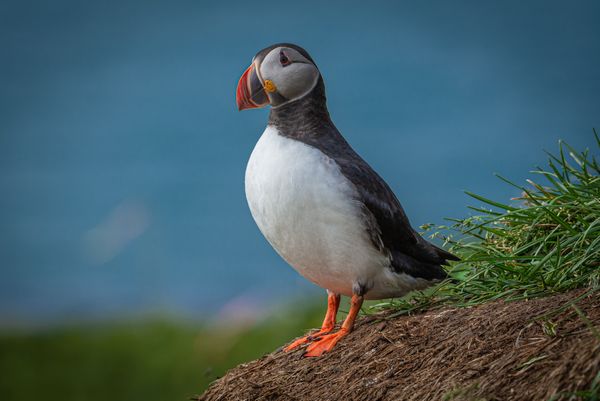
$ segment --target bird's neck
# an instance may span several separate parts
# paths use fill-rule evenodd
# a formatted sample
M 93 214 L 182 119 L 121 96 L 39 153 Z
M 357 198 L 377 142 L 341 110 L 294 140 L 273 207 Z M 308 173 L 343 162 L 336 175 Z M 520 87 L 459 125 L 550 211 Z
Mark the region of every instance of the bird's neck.
M 275 108 L 272 108 L 269 115 L 269 125 L 277 128 L 280 133 L 286 136 L 299 138 L 318 135 L 331 131 L 331 128 L 335 128 L 327 110 L 326 98 L 322 81 L 320 81 L 314 89 L 307 95 L 299 99 Z

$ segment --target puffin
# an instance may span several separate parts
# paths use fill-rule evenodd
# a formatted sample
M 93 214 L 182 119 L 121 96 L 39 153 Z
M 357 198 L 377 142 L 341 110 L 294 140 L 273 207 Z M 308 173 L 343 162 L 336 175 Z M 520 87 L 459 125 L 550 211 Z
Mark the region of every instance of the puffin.
M 299 338 L 283 349 L 289 352 L 306 343 L 304 357 L 317 357 L 331 351 L 340 340 L 351 332 L 364 300 L 401 297 L 413 290 L 421 290 L 446 278 L 447 274 L 442 266 L 459 258 L 424 239 L 411 225 L 399 201 L 389 186 L 350 145 L 335 126 L 327 109 L 324 80 L 312 57 L 302 47 L 289 43 L 278 43 L 260 50 L 239 80 L 236 92 L 236 101 L 239 111 L 270 106 L 267 126 L 251 153 L 245 173 L 245 192 L 250 211 L 259 229 L 278 254 L 302 276 L 327 291 L 327 309 L 321 329 L 315 333 Z M 351 297 L 349 312 L 339 330 L 334 332 L 341 295 Z

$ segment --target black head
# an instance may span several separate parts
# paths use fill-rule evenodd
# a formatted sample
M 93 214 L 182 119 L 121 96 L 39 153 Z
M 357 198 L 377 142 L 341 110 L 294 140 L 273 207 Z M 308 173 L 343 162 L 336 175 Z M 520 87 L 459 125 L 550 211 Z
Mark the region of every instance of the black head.
M 308 97 L 315 97 L 324 104 L 324 85 L 320 72 L 310 55 L 302 47 L 288 43 L 278 43 L 261 50 L 254 57 L 251 64 L 239 80 L 236 96 L 237 104 L 239 109 L 257 108 L 271 105 L 273 109 L 280 108 Z

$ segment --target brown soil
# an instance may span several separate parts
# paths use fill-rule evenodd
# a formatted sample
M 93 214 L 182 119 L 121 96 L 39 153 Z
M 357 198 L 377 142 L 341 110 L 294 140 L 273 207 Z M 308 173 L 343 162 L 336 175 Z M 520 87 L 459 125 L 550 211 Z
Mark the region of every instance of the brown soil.
M 472 308 L 441 309 L 412 316 L 390 317 L 390 312 L 361 319 L 352 333 L 338 344 L 332 352 L 319 358 L 302 358 L 302 350 L 286 353 L 279 350 L 258 360 L 236 367 L 211 385 L 198 400 L 208 401 L 225 400 L 333 400 L 496 400 L 508 401 L 547 400 L 560 393 L 557 399 L 580 399 L 566 394 L 579 390 L 589 390 L 593 379 L 600 370 L 600 340 L 590 327 L 591 322 L 596 326 L 600 326 L 600 297 L 597 291 L 575 303 L 589 320 L 582 319 L 575 308 L 570 307 L 548 319 L 540 316 L 583 294 L 584 289 L 572 292 L 538 300 L 507 303 L 495 302 Z

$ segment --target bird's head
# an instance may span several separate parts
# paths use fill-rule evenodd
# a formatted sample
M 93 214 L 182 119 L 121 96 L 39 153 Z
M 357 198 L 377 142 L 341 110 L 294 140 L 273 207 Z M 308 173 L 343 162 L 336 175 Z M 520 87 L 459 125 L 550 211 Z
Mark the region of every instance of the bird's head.
M 298 46 L 291 44 L 283 43 L 270 46 L 258 52 L 253 59 L 251 64 L 242 75 L 239 81 L 236 93 L 236 100 L 239 110 L 263 107 L 269 105 L 275 108 L 302 98 L 308 94 L 316 87 L 320 77 L 320 72 L 312 59 L 305 50 Z

